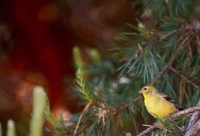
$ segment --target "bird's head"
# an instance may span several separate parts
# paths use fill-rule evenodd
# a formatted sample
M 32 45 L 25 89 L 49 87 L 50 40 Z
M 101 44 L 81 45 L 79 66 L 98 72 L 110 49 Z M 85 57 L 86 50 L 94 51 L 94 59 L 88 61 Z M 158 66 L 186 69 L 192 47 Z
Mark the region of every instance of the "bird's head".
M 143 94 L 145 96 L 151 95 L 153 93 L 157 90 L 155 86 L 151 85 L 147 85 L 143 87 L 142 90 L 139 91 L 139 93 Z

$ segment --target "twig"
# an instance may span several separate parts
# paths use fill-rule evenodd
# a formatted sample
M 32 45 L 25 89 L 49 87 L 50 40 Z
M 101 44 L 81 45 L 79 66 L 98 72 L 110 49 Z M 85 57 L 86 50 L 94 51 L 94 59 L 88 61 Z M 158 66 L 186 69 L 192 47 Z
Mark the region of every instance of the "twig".
M 187 127 L 186 132 L 184 136 L 188 136 L 197 135 L 195 134 L 200 133 L 200 120 L 198 120 L 198 118 L 200 114 L 200 109 L 199 111 L 195 111 L 192 116 Z M 197 105 L 199 108 L 200 106 L 200 100 Z
M 188 124 L 186 131 L 189 131 L 193 126 L 196 122 L 197 121 L 200 114 L 200 111 L 195 111 L 192 115 L 192 116 Z M 198 106 L 200 106 L 200 100 L 197 105 Z
M 171 67 L 172 62 L 173 62 L 177 55 L 183 47 L 188 40 L 189 40 L 190 36 L 191 35 L 187 35 L 184 40 L 183 40 L 178 48 L 175 52 L 171 59 L 165 66 L 161 71 L 159 74 L 150 84 L 154 84 L 158 79 L 161 75 L 163 75 L 166 70 Z
M 135 55 L 136 58 L 138 58 L 140 54 L 141 51 L 145 48 L 147 48 L 145 47 L 151 44 L 152 43 L 156 43 L 154 42 L 160 41 L 165 39 L 174 33 L 178 31 L 177 30 L 173 30 L 175 31 L 172 31 L 158 38 L 156 37 L 154 37 L 147 41 L 145 43 L 142 47 L 139 48 Z
M 176 113 L 170 116 L 170 118 L 174 118 L 178 117 L 182 115 L 185 115 L 191 113 L 191 112 L 200 111 L 200 106 L 196 106 L 194 107 L 188 108 L 179 112 Z
M 137 101 L 143 97 L 141 96 L 139 96 L 136 98 L 131 102 L 124 105 L 123 105 L 116 110 L 112 115 L 116 115 L 117 114 L 121 111 L 127 108 Z
M 192 22 L 194 23 L 192 24 L 196 27 L 194 27 L 195 31 L 196 45 L 197 44 L 198 53 L 200 53 L 200 38 L 199 34 L 200 22 L 196 20 Z
M 193 113 L 188 125 L 186 131 L 189 131 L 194 125 L 198 119 L 199 115 L 200 115 L 200 111 L 197 111 Z
M 171 63 L 168 63 L 162 70 L 156 78 L 154 78 L 154 80 L 150 83 L 151 85 L 155 83 L 161 75 L 163 75 L 165 71 L 166 71 L 170 64 L 171 66 Z
M 171 60 L 175 59 L 175 58 L 177 55 L 181 50 L 185 44 L 189 39 L 191 35 L 190 32 L 189 34 L 185 36 L 185 39 L 183 36 L 184 39 L 180 44 L 178 48 L 174 54 L 174 55 Z M 174 57 L 174 58 L 173 59 L 173 57 Z
M 75 136 L 78 130 L 80 124 L 81 118 L 82 120 L 83 115 L 88 109 L 91 105 L 91 103 L 88 103 L 85 107 L 80 117 L 79 118 L 79 119 L 74 132 L 74 136 Z
M 189 34 L 187 37 L 186 35 L 186 37 L 181 43 L 179 47 L 174 54 L 171 59 L 165 66 L 161 71 L 159 74 L 150 84 L 154 84 L 158 79 L 160 76 L 164 74 L 164 73 L 168 68 L 168 66 L 169 68 L 176 57 L 177 55 L 183 47 L 184 45 L 188 40 L 190 36 Z
M 143 131 L 136 136 L 145 136 L 156 128 L 158 127 L 156 125 L 152 125 L 154 126 L 151 126 Z
M 182 74 L 180 74 L 180 72 L 175 69 L 174 68 L 170 66 L 169 69 L 182 78 L 188 83 L 195 87 L 196 89 L 200 90 L 200 87 L 186 77 Z
M 174 30 L 160 37 L 159 40 L 161 41 L 167 38 L 179 30 Z
M 157 38 L 158 37 L 153 37 L 149 40 L 145 42 L 145 44 L 141 47 L 139 49 L 136 53 L 135 57 L 137 57 L 135 58 L 139 57 L 140 53 L 144 48 L 152 43 L 154 43 L 158 41 L 161 41 L 167 38 L 173 34 L 174 33 L 178 31 L 179 30 L 174 30 L 162 36 Z
M 200 133 L 200 120 L 198 120 L 189 131 L 188 130 L 184 136 L 194 136 Z
M 136 53 L 135 57 L 138 58 L 140 54 L 141 51 L 147 46 L 151 43 L 158 42 L 156 41 L 161 41 L 166 39 L 170 36 L 178 31 L 185 30 L 193 30 L 198 31 L 196 30 L 200 29 L 200 23 L 198 22 L 199 23 L 194 23 L 191 25 L 186 24 L 188 25 L 182 25 L 181 28 L 180 28 L 176 30 L 170 31 L 172 32 L 167 33 L 164 35 L 160 37 L 154 37 L 151 39 L 145 42 L 145 43 L 141 48 L 140 47 Z M 198 46 L 199 47 L 200 49 L 200 46 Z
M 200 53 L 200 41 L 199 34 L 199 30 L 196 30 L 195 32 L 195 36 L 197 45 L 198 53 Z
M 181 105 L 183 100 L 182 86 L 184 86 L 185 86 L 185 81 L 184 83 L 185 79 L 184 81 L 182 77 L 179 85 L 179 93 L 180 97 L 179 101 L 179 105 Z M 185 94 L 185 90 L 183 91 Z M 183 88 L 184 89 L 186 88 L 183 87 Z M 187 98 L 187 97 L 186 96 L 186 98 Z

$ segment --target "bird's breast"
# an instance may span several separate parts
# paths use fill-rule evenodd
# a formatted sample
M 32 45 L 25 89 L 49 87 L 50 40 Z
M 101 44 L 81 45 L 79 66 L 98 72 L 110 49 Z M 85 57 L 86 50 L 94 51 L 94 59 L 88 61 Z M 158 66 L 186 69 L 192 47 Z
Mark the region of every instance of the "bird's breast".
M 167 101 L 165 99 L 155 95 L 156 96 L 151 97 L 153 96 L 146 98 L 145 99 L 145 105 L 147 109 L 147 110 L 150 114 L 156 118 L 163 118 L 170 115 L 171 114 L 173 114 L 177 112 L 177 110 L 174 105 L 173 105 Z

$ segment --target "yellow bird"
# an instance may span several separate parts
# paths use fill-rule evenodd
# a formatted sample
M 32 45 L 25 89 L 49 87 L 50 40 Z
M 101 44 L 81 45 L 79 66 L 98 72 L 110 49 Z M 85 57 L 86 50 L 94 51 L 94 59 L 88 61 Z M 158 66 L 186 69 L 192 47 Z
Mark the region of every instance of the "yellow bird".
M 181 110 L 180 108 L 176 107 L 174 101 L 165 94 L 158 91 L 158 89 L 152 85 L 147 85 L 142 88 L 142 89 L 139 93 L 143 94 L 144 98 L 144 103 L 148 112 L 154 117 L 157 118 L 164 118 L 170 115 L 175 113 L 180 110 Z

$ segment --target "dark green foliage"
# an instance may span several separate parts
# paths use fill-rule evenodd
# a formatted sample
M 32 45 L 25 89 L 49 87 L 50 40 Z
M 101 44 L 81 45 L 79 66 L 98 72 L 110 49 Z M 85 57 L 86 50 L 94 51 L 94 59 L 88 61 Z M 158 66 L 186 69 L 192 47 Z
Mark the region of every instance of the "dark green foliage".
M 186 19 L 189 21 L 191 21 L 191 18 L 187 18 L 193 16 L 194 12 L 195 5 L 194 4 L 195 0 L 160 0 L 161 1 L 153 0 L 136 0 L 133 4 L 134 6 L 139 4 L 143 4 L 143 13 L 150 12 L 151 10 L 155 24 L 159 24 L 159 21 L 164 18 L 168 17 L 171 19 L 175 18 Z
M 160 129 L 156 130 L 157 131 L 152 132 L 153 136 L 162 135 L 167 135 L 180 136 L 184 135 L 184 127 L 182 126 L 187 126 L 189 119 L 190 118 L 186 118 L 181 116 L 179 117 L 178 117 L 172 120 L 173 119 L 165 119 L 163 120 L 159 119 L 158 122 L 160 125 Z
M 77 122 L 81 118 L 78 134 L 84 133 L 86 135 L 110 135 L 116 133 L 122 133 L 117 128 L 121 128 L 125 121 L 132 121 L 136 129 L 137 127 L 136 118 L 137 114 L 140 110 L 137 105 L 137 103 L 133 103 L 134 98 L 138 96 L 138 92 L 140 88 L 137 82 L 140 82 L 141 78 L 134 76 L 120 77 L 116 70 L 116 66 L 110 61 L 100 62 L 108 65 L 96 64 L 92 65 L 88 67 L 88 70 L 91 70 L 90 75 L 91 73 L 94 79 L 89 81 L 82 76 L 81 71 L 78 71 L 77 74 L 76 84 L 75 88 L 78 93 L 82 99 L 86 100 L 91 105 L 88 109 L 83 111 L 82 114 L 83 118 L 81 115 L 71 119 L 69 122 Z M 125 107 L 125 110 L 123 109 L 124 105 L 129 103 L 132 104 L 128 107 Z M 125 83 L 120 82 L 120 78 L 122 81 L 122 77 L 127 82 Z M 92 71 L 95 66 L 96 71 Z M 136 88 L 133 91 L 132 88 Z

